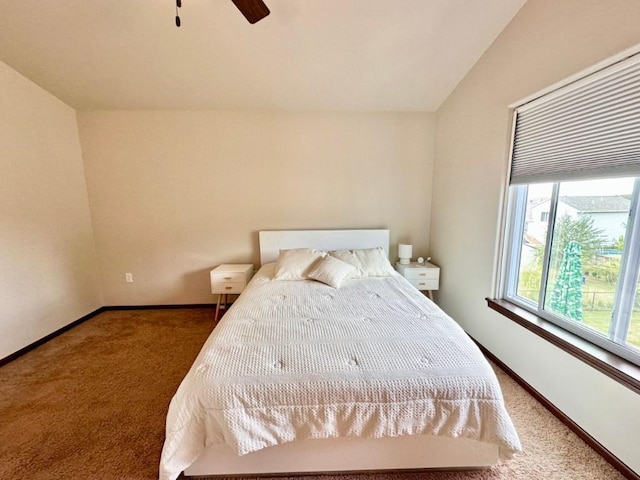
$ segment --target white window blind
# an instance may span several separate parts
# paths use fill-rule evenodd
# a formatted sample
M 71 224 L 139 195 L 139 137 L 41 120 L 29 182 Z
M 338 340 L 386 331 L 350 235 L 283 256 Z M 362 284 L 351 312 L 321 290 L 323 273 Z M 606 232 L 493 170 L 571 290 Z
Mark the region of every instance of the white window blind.
M 510 183 L 515 184 L 549 182 L 631 175 L 640 176 L 640 55 L 636 55 L 574 83 L 517 108 Z

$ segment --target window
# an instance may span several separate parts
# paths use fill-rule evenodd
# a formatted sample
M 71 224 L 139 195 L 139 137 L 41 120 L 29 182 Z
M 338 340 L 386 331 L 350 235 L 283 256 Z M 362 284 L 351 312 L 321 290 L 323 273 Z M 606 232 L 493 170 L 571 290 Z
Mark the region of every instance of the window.
M 640 213 L 640 116 L 640 60 L 632 57 L 516 109 L 505 235 L 504 261 L 501 279 L 501 296 L 535 314 L 640 366 Z

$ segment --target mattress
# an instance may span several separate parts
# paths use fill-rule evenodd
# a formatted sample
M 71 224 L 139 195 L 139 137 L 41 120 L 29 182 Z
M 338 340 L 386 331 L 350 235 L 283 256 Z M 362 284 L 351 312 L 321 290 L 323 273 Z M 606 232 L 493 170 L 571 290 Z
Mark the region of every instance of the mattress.
M 166 437 L 160 464 L 160 480 L 173 480 L 211 444 L 227 444 L 239 455 L 295 440 L 357 436 L 371 438 L 411 435 L 434 435 L 469 438 L 499 445 L 501 459 L 508 459 L 521 449 L 518 437 L 506 409 L 495 374 L 477 347 L 456 323 L 400 275 L 348 280 L 338 290 L 315 281 L 273 281 L 273 263 L 259 271 L 210 336 L 171 402 L 167 418 Z

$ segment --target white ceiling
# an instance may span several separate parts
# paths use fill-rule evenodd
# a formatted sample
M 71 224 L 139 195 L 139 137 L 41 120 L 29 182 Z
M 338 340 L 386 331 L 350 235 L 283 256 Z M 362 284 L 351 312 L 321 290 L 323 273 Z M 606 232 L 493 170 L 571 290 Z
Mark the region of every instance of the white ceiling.
M 0 0 L 0 59 L 76 109 L 257 109 L 303 111 L 435 111 L 526 1 L 522 0 L 265 0 L 272 14 L 251 26 L 230 0 L 183 0 L 181 29 L 174 26 L 175 0 Z

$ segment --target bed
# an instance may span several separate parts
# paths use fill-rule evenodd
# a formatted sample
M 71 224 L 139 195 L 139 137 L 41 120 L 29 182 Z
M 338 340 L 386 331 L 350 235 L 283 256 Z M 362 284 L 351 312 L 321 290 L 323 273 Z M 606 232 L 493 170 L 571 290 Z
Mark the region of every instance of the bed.
M 493 370 L 463 330 L 438 307 L 393 270 L 388 262 L 389 230 L 344 230 L 336 231 L 285 231 L 260 232 L 261 268 L 212 333 L 171 402 L 168 413 L 166 437 L 160 465 L 160 480 L 174 480 L 183 470 L 185 476 L 242 475 L 383 470 L 485 468 L 511 457 L 521 449 Z M 299 249 L 305 249 L 304 255 L 317 255 L 312 268 L 298 269 Z M 339 281 L 322 276 L 340 270 Z M 361 263 L 344 266 L 359 254 Z

